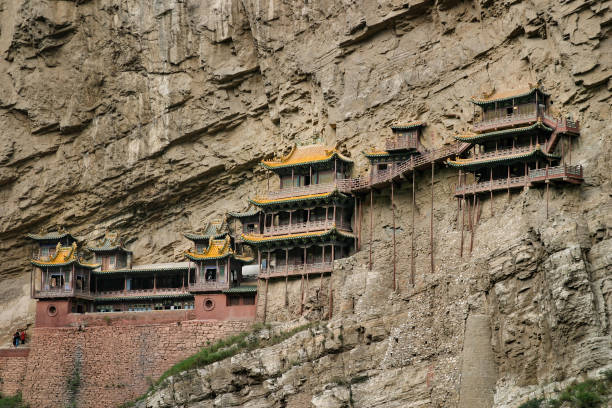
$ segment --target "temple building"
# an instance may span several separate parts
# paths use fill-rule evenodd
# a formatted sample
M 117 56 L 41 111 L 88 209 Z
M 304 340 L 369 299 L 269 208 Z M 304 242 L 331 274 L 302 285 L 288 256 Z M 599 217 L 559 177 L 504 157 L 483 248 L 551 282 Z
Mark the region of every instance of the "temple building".
M 582 166 L 571 165 L 571 146 L 573 138 L 579 136 L 579 124 L 568 119 L 558 119 L 552 116 L 550 96 L 537 86 L 521 90 L 494 94 L 485 98 L 471 100 L 476 108 L 480 108 L 480 112 L 475 113 L 473 132 L 454 137 L 460 142 L 471 144 L 471 148 L 461 155 L 447 162 L 449 166 L 459 169 L 459 181 L 455 191 L 457 197 L 489 192 L 492 196 L 493 191 L 517 189 L 539 183 L 561 182 L 582 183 Z M 472 173 L 473 183 L 467 183 L 467 173 Z
M 275 278 L 304 277 L 313 274 L 322 276 L 326 273 L 331 273 L 333 268 L 333 260 L 349 256 L 353 250 L 356 238 L 353 234 L 351 224 L 354 207 L 352 197 L 340 191 L 338 182 L 348 177 L 352 164 L 351 159 L 342 155 L 337 149 L 318 145 L 294 147 L 289 154 L 279 160 L 262 161 L 262 166 L 278 176 L 279 186 L 278 190 L 271 190 L 248 201 L 258 209 L 245 213 L 232 213 L 233 217 L 239 219 L 243 225 L 240 240 L 256 249 L 260 278 L 265 279 Z
M 38 300 L 36 321 L 38 326 L 61 326 L 71 324 L 71 313 L 116 312 L 135 312 L 165 310 L 193 310 L 194 317 L 200 319 L 255 319 L 256 276 L 242 276 L 242 265 L 254 259 L 235 255 L 225 223 L 209 223 L 202 234 L 186 234 L 195 244 L 195 248 L 185 253 L 186 261 L 137 265 L 132 265 L 132 252 L 126 249 L 116 234 L 107 233 L 103 240 L 96 245 L 86 249 L 94 255 L 95 263 L 84 262 L 79 254 L 77 241 L 70 233 L 58 232 L 27 236 L 39 244 L 31 262 L 34 267 L 32 275 L 32 297 Z

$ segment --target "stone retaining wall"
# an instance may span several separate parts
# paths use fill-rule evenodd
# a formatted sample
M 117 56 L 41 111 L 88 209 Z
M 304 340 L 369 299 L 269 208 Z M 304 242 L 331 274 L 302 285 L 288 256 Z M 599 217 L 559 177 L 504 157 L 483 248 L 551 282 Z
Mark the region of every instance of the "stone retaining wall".
M 158 324 L 125 325 L 126 320 L 124 315 L 117 321 L 115 316 L 103 325 L 62 328 L 34 328 L 31 339 L 29 357 L 0 357 L 0 378 L 4 378 L 1 392 L 11 395 L 21 390 L 24 400 L 31 406 L 43 408 L 63 407 L 74 402 L 77 407 L 113 407 L 137 397 L 147 390 L 151 382 L 174 364 L 198 351 L 209 343 L 250 329 L 252 322 L 240 321 L 208 321 L 192 320 Z M 11 375 L 14 367 L 20 367 L 21 379 Z
M 29 348 L 21 347 L 22 348 L 6 349 L 0 349 L 0 394 L 7 395 L 14 395 L 19 391 L 25 375 L 29 352 Z

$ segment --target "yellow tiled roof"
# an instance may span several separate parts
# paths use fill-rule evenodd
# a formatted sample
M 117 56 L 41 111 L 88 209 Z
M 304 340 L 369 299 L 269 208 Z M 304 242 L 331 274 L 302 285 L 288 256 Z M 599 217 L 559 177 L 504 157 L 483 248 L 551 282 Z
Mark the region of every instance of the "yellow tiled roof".
M 81 262 L 77 255 L 77 245 L 75 241 L 72 246 L 66 247 L 61 246 L 60 243 L 57 244 L 55 253 L 48 261 L 38 260 L 32 260 L 37 265 L 42 266 L 65 265 L 74 262 L 76 262 L 83 266 L 88 267 L 96 267 L 100 265 L 96 264 L 93 264 Z
M 185 253 L 188 258 L 195 259 L 216 259 L 225 257 L 234 253 L 230 246 L 230 236 L 226 234 L 226 237 L 222 239 L 211 239 L 207 248 L 204 252 L 201 253 L 188 251 Z
M 283 198 L 273 199 L 264 199 L 256 198 L 249 200 L 252 202 L 257 205 L 257 204 L 280 203 L 296 200 L 302 200 L 314 198 L 323 198 L 334 194 L 334 190 L 330 192 L 313 194 L 297 196 Z
M 337 149 L 318 144 L 305 146 L 294 146 L 290 153 L 279 160 L 265 160 L 261 163 L 266 167 L 271 168 L 275 168 L 305 164 L 316 162 L 327 161 L 336 156 L 344 161 L 351 162 L 351 159 L 341 154 Z
M 472 97 L 472 101 L 479 104 L 487 103 L 506 100 L 511 98 L 520 97 L 528 95 L 537 90 L 542 93 L 547 95 L 539 86 L 531 84 L 530 85 L 515 89 L 495 92 L 491 95 L 476 97 Z

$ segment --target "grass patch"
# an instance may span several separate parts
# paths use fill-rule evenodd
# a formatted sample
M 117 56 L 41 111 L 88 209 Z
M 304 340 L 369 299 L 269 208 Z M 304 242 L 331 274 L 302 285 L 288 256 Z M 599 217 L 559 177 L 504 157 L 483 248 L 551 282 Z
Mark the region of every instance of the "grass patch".
M 0 394 L 0 408 L 28 408 L 26 407 L 28 406 L 23 403 L 21 393 L 11 397 L 5 397 Z
M 571 408 L 603 408 L 610 399 L 610 395 L 612 390 L 612 370 L 605 370 L 599 379 L 588 379 L 584 381 L 572 384 L 567 387 L 558 394 L 557 398 L 550 399 L 538 398 L 532 399 L 520 405 L 518 408 L 558 408 L 562 406 L 568 406 Z
M 266 340 L 261 340 L 256 334 L 265 329 L 269 330 L 272 326 L 259 323 L 254 325 L 253 331 L 249 333 L 245 332 L 219 341 L 204 348 L 195 354 L 181 361 L 173 366 L 161 375 L 159 379 L 155 381 L 147 392 L 134 401 L 128 402 L 120 406 L 120 408 L 129 408 L 134 406 L 136 402 L 143 400 L 154 388 L 167 378 L 192 369 L 202 368 L 215 362 L 220 361 L 233 356 L 242 352 L 253 350 L 274 345 L 280 343 L 298 333 L 311 327 L 316 323 L 311 323 L 296 327 L 294 329 L 274 335 Z

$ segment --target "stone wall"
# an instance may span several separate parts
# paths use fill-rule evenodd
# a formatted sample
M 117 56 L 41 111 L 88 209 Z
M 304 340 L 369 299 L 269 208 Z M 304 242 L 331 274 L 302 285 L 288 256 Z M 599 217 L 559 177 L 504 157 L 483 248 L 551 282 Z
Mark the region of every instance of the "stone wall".
M 25 375 L 29 352 L 29 348 L 21 347 L 22 348 L 8 349 L 0 349 L 0 395 L 14 395 L 19 391 Z
M 8 377 L 4 370 L 20 364 L 22 370 L 27 366 L 20 389 L 26 402 L 32 406 L 41 407 L 63 407 L 73 402 L 80 407 L 112 407 L 141 395 L 157 377 L 177 362 L 193 354 L 209 343 L 249 329 L 252 323 L 241 321 L 185 321 L 172 323 L 135 325 L 131 326 L 113 325 L 110 319 L 111 325 L 75 328 L 34 328 L 30 346 L 31 351 L 28 359 L 11 359 L 9 364 L 0 360 L 0 378 Z M 1 389 L 8 394 L 16 392 L 21 379 L 13 379 Z

